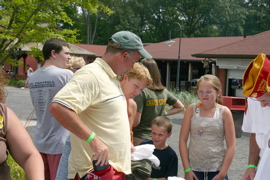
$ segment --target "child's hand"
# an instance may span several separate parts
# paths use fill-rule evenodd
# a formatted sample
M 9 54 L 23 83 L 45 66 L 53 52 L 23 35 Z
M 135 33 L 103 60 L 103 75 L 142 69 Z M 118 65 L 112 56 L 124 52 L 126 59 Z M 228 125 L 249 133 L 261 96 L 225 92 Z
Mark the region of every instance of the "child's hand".
M 134 153 L 136 150 L 134 147 L 133 143 L 131 143 L 131 153 Z
M 197 176 L 195 175 L 193 171 L 188 171 L 190 172 L 185 173 L 185 180 L 198 180 Z
M 223 180 L 225 177 L 218 176 L 220 175 L 218 174 L 211 180 Z

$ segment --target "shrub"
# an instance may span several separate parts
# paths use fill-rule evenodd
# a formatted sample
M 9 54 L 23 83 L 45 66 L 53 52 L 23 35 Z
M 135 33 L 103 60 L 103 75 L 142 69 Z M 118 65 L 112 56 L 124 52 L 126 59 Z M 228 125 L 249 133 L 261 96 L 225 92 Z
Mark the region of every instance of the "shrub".
M 199 100 L 197 96 L 197 94 L 191 93 L 187 91 L 182 91 L 178 93 L 177 93 L 174 91 L 170 90 L 170 92 L 182 102 L 186 109 L 187 107 L 187 106 L 193 103 L 195 103 L 199 102 Z M 165 109 L 166 111 L 171 108 L 168 104 L 166 104 Z M 183 116 L 184 111 L 180 113 L 182 113 Z
M 23 170 L 15 161 L 12 157 L 13 156 L 8 155 L 8 159 L 7 162 L 10 167 L 10 171 L 12 179 L 15 180 L 26 180 L 26 178 L 25 174 Z
M 8 85 L 13 86 L 20 87 L 24 87 L 25 83 L 25 80 L 19 79 L 9 79 L 8 81 Z
M 185 107 L 186 107 L 191 104 L 194 103 L 195 103 L 199 102 L 199 100 L 197 96 L 197 94 L 191 93 L 187 91 L 182 91 L 178 93 L 177 94 L 174 90 L 172 93 L 183 103 Z

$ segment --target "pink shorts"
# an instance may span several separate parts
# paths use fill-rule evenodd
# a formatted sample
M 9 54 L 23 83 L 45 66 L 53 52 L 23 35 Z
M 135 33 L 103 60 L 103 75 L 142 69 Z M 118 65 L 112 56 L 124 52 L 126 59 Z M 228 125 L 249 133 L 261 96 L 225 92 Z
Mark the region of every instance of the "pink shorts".
M 94 170 L 89 171 L 84 177 L 80 178 L 78 174 L 76 174 L 75 178 L 69 180 L 125 180 L 125 174 L 121 172 L 116 171 L 112 166 L 109 166 L 108 168 L 102 171 L 95 172 Z

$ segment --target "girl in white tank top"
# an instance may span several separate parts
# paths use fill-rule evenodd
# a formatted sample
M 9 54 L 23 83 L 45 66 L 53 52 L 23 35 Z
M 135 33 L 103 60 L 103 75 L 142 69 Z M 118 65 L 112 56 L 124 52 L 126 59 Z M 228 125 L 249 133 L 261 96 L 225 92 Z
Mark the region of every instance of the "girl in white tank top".
M 189 105 L 186 111 L 182 124 L 180 134 L 179 147 L 186 180 L 194 180 L 192 179 L 201 180 L 227 180 L 228 178 L 227 173 L 235 152 L 236 144 L 234 124 L 231 112 L 226 106 L 221 105 L 222 103 L 221 83 L 217 77 L 213 75 L 204 75 L 199 80 L 197 86 L 198 99 L 202 102 Z

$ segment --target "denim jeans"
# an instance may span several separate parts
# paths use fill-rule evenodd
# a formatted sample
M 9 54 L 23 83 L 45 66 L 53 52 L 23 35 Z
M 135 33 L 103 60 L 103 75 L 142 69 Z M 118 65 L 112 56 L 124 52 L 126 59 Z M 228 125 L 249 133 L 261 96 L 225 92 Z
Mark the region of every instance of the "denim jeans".
M 207 172 L 193 171 L 199 180 L 212 180 L 219 172 L 220 171 L 212 172 Z M 228 176 L 226 175 L 224 179 L 225 180 L 229 180 Z
M 56 180 L 69 180 L 68 177 L 68 161 L 69 155 L 71 151 L 70 136 L 68 136 L 68 137 L 65 144 L 64 151 L 61 157 L 56 176 Z

